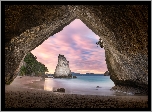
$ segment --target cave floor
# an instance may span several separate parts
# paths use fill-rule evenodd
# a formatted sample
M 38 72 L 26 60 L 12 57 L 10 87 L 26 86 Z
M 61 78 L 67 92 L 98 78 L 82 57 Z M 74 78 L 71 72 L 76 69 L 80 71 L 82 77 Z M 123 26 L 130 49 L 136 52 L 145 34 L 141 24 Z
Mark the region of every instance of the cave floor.
M 10 85 L 5 86 L 5 108 L 148 108 L 148 96 L 108 96 L 88 95 L 84 95 L 72 94 L 56 93 L 49 91 L 45 91 L 41 89 L 33 89 L 23 88 L 23 85 L 30 83 L 35 80 L 39 81 L 42 78 L 38 77 L 33 77 L 29 79 L 29 77 L 24 77 L 28 79 L 28 80 L 23 81 L 20 78 L 20 81 L 16 81 L 15 81 Z M 20 77 L 18 75 L 18 80 L 19 80 Z M 15 79 L 16 80 L 17 80 L 17 78 Z

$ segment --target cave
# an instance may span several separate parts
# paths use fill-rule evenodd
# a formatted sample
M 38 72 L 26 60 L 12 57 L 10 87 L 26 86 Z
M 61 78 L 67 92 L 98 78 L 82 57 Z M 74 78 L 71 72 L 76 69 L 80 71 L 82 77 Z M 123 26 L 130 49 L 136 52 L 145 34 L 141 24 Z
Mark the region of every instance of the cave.
M 148 5 L 6 5 L 5 8 L 5 84 L 10 84 L 15 79 L 22 64 L 22 60 L 23 60 L 27 53 L 33 50 L 51 36 L 59 32 L 67 25 L 71 23 L 75 19 L 79 19 L 89 28 L 102 39 L 105 52 L 106 62 L 108 70 L 111 75 L 110 76 L 111 80 L 115 83 L 115 88 L 124 87 L 129 87 L 138 88 L 148 93 Z

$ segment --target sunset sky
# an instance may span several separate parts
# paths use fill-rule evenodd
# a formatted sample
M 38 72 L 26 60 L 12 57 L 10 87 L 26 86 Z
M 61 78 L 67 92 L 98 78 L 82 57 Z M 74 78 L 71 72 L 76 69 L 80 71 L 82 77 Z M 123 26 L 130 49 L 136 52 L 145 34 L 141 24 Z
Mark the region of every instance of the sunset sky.
M 36 56 L 38 61 L 44 64 L 48 69 L 51 74 L 55 72 L 55 70 L 58 60 L 58 56 L 59 54 L 64 55 L 69 62 L 69 65 L 71 72 L 82 73 L 105 73 L 103 72 L 107 71 L 107 66 L 105 60 L 105 52 L 103 48 L 97 47 L 96 43 L 99 39 L 99 36 L 98 36 L 91 30 L 79 19 L 76 19 L 73 21 L 68 25 L 61 31 L 52 36 L 51 36 L 40 45 L 33 50 L 32 53 L 32 54 Z

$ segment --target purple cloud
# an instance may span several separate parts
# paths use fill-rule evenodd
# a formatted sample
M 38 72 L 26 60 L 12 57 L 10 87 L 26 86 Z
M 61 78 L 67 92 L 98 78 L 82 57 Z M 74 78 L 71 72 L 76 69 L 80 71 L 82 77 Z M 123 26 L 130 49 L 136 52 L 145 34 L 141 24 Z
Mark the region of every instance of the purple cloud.
M 90 30 L 81 20 L 77 19 L 73 21 L 68 25 L 60 32 L 50 37 L 46 40 L 39 46 L 32 51 L 32 53 L 36 56 L 38 61 L 41 62 L 47 66 L 49 70 L 49 73 L 54 73 L 58 60 L 58 55 L 61 54 L 65 56 L 69 62 L 71 71 L 74 72 L 87 73 L 85 72 L 104 73 L 106 70 L 107 72 L 107 66 L 105 60 L 105 52 L 103 48 L 97 47 L 96 43 L 99 39 L 99 37 Z

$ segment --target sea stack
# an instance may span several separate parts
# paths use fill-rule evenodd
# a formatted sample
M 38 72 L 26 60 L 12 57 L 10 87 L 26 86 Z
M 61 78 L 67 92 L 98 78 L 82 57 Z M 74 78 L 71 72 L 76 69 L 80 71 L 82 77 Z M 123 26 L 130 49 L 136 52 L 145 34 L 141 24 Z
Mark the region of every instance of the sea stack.
M 67 61 L 65 57 L 63 56 L 65 55 L 60 55 L 59 53 L 58 59 L 58 63 L 55 70 L 54 74 L 54 78 L 72 78 L 71 69 L 70 71 L 69 65 L 69 61 Z

